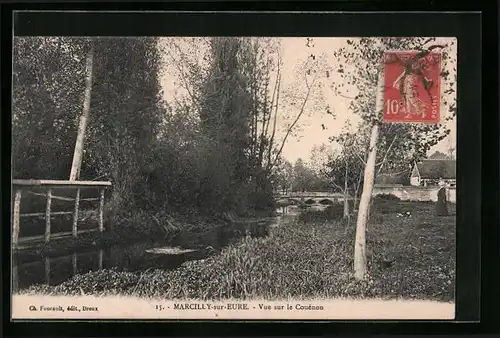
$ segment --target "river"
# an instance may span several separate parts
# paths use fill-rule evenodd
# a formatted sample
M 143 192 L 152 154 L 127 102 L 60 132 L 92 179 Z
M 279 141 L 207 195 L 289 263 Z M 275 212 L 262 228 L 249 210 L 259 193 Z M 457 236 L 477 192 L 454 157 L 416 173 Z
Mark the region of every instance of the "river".
M 121 271 L 139 271 L 151 268 L 170 269 L 175 269 L 188 260 L 205 258 L 208 254 L 208 249 L 217 251 L 237 241 L 247 234 L 253 237 L 260 237 L 267 236 L 272 229 L 279 226 L 284 226 L 300 214 L 300 208 L 290 206 L 285 209 L 278 210 L 278 216 L 257 221 L 243 222 L 218 227 L 199 233 L 188 232 L 180 233 L 172 239 L 159 241 L 150 239 L 127 244 L 104 247 L 95 247 L 84 249 L 79 249 L 70 253 L 66 252 L 62 255 L 52 255 L 48 257 L 32 257 L 21 261 L 17 259 L 13 261 L 13 292 L 20 291 L 26 289 L 35 284 L 42 284 L 57 285 L 71 278 L 75 275 L 101 269 L 117 269 Z M 167 248 L 171 250 L 195 250 L 186 254 L 167 254 L 155 255 L 149 254 L 145 251 L 159 248 Z

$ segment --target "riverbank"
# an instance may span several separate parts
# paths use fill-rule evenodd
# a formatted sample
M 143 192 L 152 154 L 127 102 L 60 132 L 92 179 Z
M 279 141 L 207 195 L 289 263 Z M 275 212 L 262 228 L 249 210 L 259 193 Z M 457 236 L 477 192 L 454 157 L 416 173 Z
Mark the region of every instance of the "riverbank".
M 454 301 L 455 267 L 455 216 L 441 217 L 434 217 L 434 203 L 390 201 L 379 201 L 374 205 L 367 235 L 367 244 L 369 255 L 369 277 L 364 281 L 355 281 L 352 275 L 354 230 L 354 221 L 347 224 L 343 221 L 326 221 L 306 222 L 298 220 L 272 230 L 267 237 L 255 238 L 248 236 L 224 249 L 218 254 L 202 260 L 186 262 L 177 269 L 169 271 L 156 269 L 142 272 L 120 272 L 112 269 L 92 272 L 77 276 L 55 287 L 41 285 L 29 289 L 26 293 L 58 295 L 120 295 L 163 298 L 168 299 L 239 299 L 258 298 L 270 300 L 276 299 L 343 298 L 422 299 L 427 300 Z

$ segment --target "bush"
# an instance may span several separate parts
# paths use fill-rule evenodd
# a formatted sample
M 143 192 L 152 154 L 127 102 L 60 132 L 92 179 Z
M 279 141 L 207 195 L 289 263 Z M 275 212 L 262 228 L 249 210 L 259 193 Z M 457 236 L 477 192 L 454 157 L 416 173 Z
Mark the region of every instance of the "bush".
M 343 211 L 344 207 L 343 204 L 337 203 L 329 206 L 324 210 L 320 211 L 316 211 L 304 210 L 299 216 L 299 220 L 303 222 L 320 221 L 335 221 L 343 219 Z
M 375 200 L 383 200 L 396 201 L 400 201 L 400 198 L 398 197 L 393 194 L 380 194 L 375 196 Z
M 328 220 L 338 220 L 343 218 L 344 212 L 344 204 L 337 203 L 327 207 L 324 213 L 326 214 Z M 350 206 L 349 204 L 349 208 L 352 208 L 351 204 Z
M 398 197 L 392 194 L 382 194 L 374 197 L 372 202 L 374 207 L 371 211 L 372 215 L 375 212 L 384 215 L 386 214 L 399 213 L 403 212 L 403 205 Z

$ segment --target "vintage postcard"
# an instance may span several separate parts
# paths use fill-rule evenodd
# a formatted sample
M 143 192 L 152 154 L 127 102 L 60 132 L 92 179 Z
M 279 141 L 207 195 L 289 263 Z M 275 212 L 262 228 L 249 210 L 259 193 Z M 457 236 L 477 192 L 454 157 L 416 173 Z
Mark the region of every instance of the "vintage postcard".
M 87 320 L 116 319 L 169 319 L 246 320 L 455 319 L 456 247 L 456 97 L 457 39 L 437 37 L 84 37 L 13 37 L 12 129 L 12 320 L 70 319 Z

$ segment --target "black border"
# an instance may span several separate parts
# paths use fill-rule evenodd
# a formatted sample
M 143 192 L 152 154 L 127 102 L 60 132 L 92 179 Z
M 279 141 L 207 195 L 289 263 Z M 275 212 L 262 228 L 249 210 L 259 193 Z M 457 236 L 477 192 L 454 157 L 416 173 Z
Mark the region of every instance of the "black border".
M 462 320 L 473 320 L 481 305 L 481 324 L 429 323 L 411 322 L 411 332 L 458 333 L 491 332 L 496 324 L 493 310 L 498 294 L 489 293 L 498 283 L 498 272 L 486 270 L 485 258 L 498 259 L 498 203 L 481 203 L 481 186 L 484 195 L 498 201 L 498 163 L 493 154 L 493 162 L 481 157 L 481 140 L 498 155 L 498 136 L 494 134 L 498 123 L 496 95 L 483 95 L 483 102 L 489 109 L 481 114 L 480 57 L 488 66 L 483 74 L 490 77 L 498 76 L 497 57 L 498 50 L 492 51 L 498 35 L 497 29 L 480 31 L 481 19 L 492 18 L 497 13 L 496 8 L 493 12 L 444 14 L 440 13 L 392 13 L 336 14 L 316 13 L 302 14 L 292 13 L 240 14 L 232 13 L 202 14 L 176 13 L 162 14 L 154 13 L 133 17 L 128 14 L 113 14 L 113 18 L 94 13 L 72 13 L 70 20 L 66 13 L 44 14 L 24 13 L 31 18 L 15 26 L 18 35 L 109 35 L 133 36 L 146 35 L 271 35 L 294 36 L 379 36 L 384 35 L 457 36 L 459 40 L 459 63 L 458 104 L 460 117 L 457 122 L 458 130 L 458 181 L 459 211 L 457 221 L 462 225 L 457 228 L 457 254 L 460 258 L 457 270 L 457 311 Z M 108 323 L 10 323 L 10 307 L 3 307 L 3 320 L 9 334 L 24 335 L 93 335 L 106 332 L 123 335 L 164 335 L 217 333 L 221 335 L 238 333 L 236 323 L 174 323 L 162 328 L 162 324 L 134 322 L 111 327 Z M 13 6 L 2 6 L 2 13 L 2 145 L 3 164 L 10 158 L 10 55 L 12 12 Z M 409 331 L 409 323 L 363 323 L 355 321 L 341 324 L 321 323 L 307 325 L 307 334 L 344 333 L 403 333 Z M 4 166 L 2 173 L 3 224 L 10 224 L 10 167 Z M 269 332 L 269 326 L 278 327 L 281 334 L 297 333 L 295 324 L 268 324 L 246 323 L 244 333 L 251 334 Z M 369 10 L 377 8 L 392 9 L 389 2 L 374 1 L 378 5 L 356 2 L 349 6 L 342 2 L 343 10 Z M 479 305 L 480 217 L 482 207 L 482 230 L 489 238 L 483 238 L 482 253 L 482 299 Z M 10 230 L 5 225 L 2 229 L 4 257 L 10 257 Z M 4 295 L 10 295 L 9 266 L 4 264 L 3 279 Z M 25 5 L 17 8 L 70 9 L 69 5 Z M 423 9 L 422 2 L 404 2 L 400 9 Z M 483 51 L 489 46 L 493 62 L 486 63 Z M 141 4 L 139 9 L 158 9 L 161 4 Z M 87 10 L 94 6 L 90 4 L 79 4 L 71 8 Z M 122 4 L 122 8 L 138 9 L 135 4 Z M 475 10 L 482 9 L 469 4 L 461 9 Z M 232 3 L 232 10 L 241 9 L 241 3 Z M 189 9 L 185 4 L 177 4 L 177 10 Z M 446 9 L 446 6 L 434 4 L 433 9 Z M 290 3 L 290 11 L 302 8 Z M 488 43 L 481 45 L 480 32 Z M 206 5 L 205 9 L 214 10 L 215 6 Z M 267 10 L 277 9 L 272 5 L 267 5 Z M 480 117 L 484 113 L 482 128 Z M 108 4 L 107 9 L 117 8 Z M 481 168 L 485 178 L 481 180 Z

